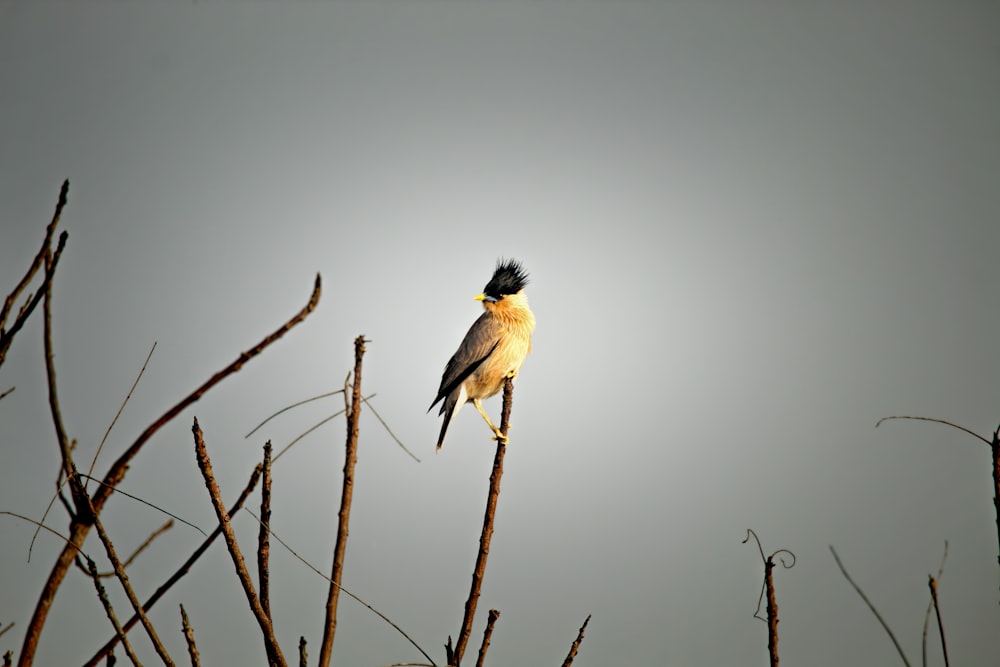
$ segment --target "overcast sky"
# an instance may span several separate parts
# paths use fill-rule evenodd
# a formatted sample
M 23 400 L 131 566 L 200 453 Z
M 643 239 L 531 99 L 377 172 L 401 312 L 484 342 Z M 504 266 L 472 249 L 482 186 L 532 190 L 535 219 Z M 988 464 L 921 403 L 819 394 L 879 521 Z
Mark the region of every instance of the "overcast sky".
M 945 539 L 951 547 L 939 590 L 953 664 L 995 666 L 1000 650 L 996 529 L 987 446 L 940 424 L 875 421 L 893 413 L 943 417 L 988 436 L 1000 421 L 1000 282 L 996 272 L 1000 235 L 1000 11 L 994 3 L 656 2 L 414 2 L 376 3 L 1 3 L 0 25 L 0 292 L 12 289 L 37 250 L 63 178 L 72 185 L 62 226 L 70 235 L 54 286 L 56 366 L 63 414 L 79 460 L 89 461 L 154 341 L 154 357 L 97 463 L 100 472 L 158 415 L 304 305 L 318 271 L 325 281 L 321 306 L 306 322 L 160 432 L 133 465 L 121 488 L 209 530 L 215 518 L 195 464 L 190 427 L 197 415 L 227 499 L 241 490 L 267 438 L 280 447 L 342 404 L 339 398 L 286 413 L 248 440 L 243 436 L 264 417 L 292 402 L 343 386 L 356 334 L 370 338 L 362 386 L 420 464 L 405 456 L 369 412 L 364 414 L 344 584 L 394 620 L 442 664 L 445 638 L 457 635 L 475 556 L 493 451 L 489 432 L 471 406 L 460 412 L 439 455 L 433 451 L 440 420 L 426 413 L 446 362 L 482 308 L 475 300 L 500 256 L 518 258 L 532 275 L 527 294 L 538 321 L 533 351 L 519 375 L 493 547 L 472 643 L 477 648 L 488 608 L 500 609 L 488 665 L 560 665 L 584 617 L 594 614 L 575 665 L 766 665 L 766 626 L 753 616 L 763 574 L 757 547 L 740 543 L 752 526 L 768 550 L 791 549 L 798 565 L 776 573 L 782 662 L 820 667 L 902 665 L 885 633 L 838 571 L 827 546 L 833 544 L 918 665 L 928 574 L 937 570 Z M 0 376 L 0 445 L 0 509 L 40 517 L 53 490 L 59 461 L 46 401 L 39 315 L 18 336 Z M 185 661 L 177 604 L 188 609 L 205 665 L 266 664 L 257 629 L 220 542 L 151 614 L 176 661 Z M 273 529 L 323 572 L 330 568 L 343 462 L 343 420 L 303 440 L 275 465 Z M 16 622 L 0 646 L 18 651 L 33 605 L 61 544 L 43 533 L 27 561 L 33 525 L 0 516 L 0 623 Z M 73 570 L 55 600 L 35 664 L 80 664 L 112 634 L 87 578 Z M 303 634 L 318 657 L 326 585 L 277 545 L 272 548 L 273 615 L 287 657 Z M 342 596 L 335 663 L 376 666 L 422 659 L 410 645 L 366 609 Z M 195 530 L 177 525 L 129 570 L 143 598 L 202 540 Z M 105 521 L 121 552 L 129 552 L 166 518 L 143 505 L 118 496 L 106 506 Z M 235 522 L 248 553 L 257 525 L 244 515 Z M 140 655 L 157 662 L 146 639 L 133 632 Z M 68 524 L 58 504 L 48 523 L 63 532 Z M 128 604 L 109 583 L 120 616 Z

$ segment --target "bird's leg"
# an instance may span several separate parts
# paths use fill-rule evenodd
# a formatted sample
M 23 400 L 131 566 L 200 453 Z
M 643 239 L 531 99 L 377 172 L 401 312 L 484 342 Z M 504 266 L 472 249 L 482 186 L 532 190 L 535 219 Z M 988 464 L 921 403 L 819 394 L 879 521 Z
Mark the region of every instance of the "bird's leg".
M 507 438 L 493 423 L 483 408 L 479 399 L 473 399 L 473 405 L 479 412 L 495 435 L 494 440 L 502 441 L 506 445 Z

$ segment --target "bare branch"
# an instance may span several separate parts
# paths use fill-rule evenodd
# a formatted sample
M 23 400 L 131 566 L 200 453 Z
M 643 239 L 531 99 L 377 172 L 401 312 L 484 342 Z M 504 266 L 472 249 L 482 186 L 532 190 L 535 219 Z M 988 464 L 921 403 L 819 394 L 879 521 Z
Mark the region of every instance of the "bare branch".
M 207 536 L 206 532 L 198 526 L 166 510 L 159 506 L 149 502 L 139 497 L 124 491 L 116 487 L 113 491 L 130 499 L 137 501 L 170 517 L 175 520 L 196 530 L 203 536 Z M 89 480 L 94 481 L 103 486 L 106 483 L 98 479 L 79 473 L 80 477 L 88 478 Z
M 286 664 L 274 634 L 270 620 L 261 605 L 246 567 L 245 561 L 240 550 L 230 523 L 230 518 L 222 503 L 220 490 L 216 482 L 200 427 L 195 417 L 192 429 L 194 435 L 197 460 L 201 471 L 233 562 L 251 609 L 261 629 L 270 665 L 286 665 Z
M 578 632 L 577 636 L 571 647 L 567 656 L 563 663 L 563 667 L 570 667 L 577 653 L 583 638 L 585 630 L 592 615 L 588 615 Z
M 157 537 L 168 530 L 173 527 L 173 520 L 171 519 L 154 531 L 123 563 L 123 568 L 127 569 L 138 556 L 147 548 L 148 548 Z M 115 575 L 114 571 L 98 573 L 100 578 L 107 578 Z
M 307 644 L 304 636 L 300 636 L 299 647 L 299 667 L 307 667 L 307 658 L 308 656 L 306 648 Z
M 200 667 L 200 659 L 194 636 L 194 632 L 186 612 L 182 604 L 179 606 L 182 619 L 182 632 L 185 638 L 192 667 Z
M 270 507 L 271 499 L 271 441 L 264 445 L 262 494 L 261 499 L 261 520 L 258 537 L 258 578 L 260 589 L 260 602 L 265 614 L 271 619 L 271 614 L 269 602 L 269 532 L 271 511 Z
M 906 667 L 910 667 L 910 664 L 903 650 L 889 626 L 861 588 L 855 583 L 846 570 L 833 546 L 830 544 L 830 550 L 836 562 L 844 577 L 859 595 L 878 620 L 890 638 Z
M 390 435 L 400 448 L 401 448 L 412 458 L 419 463 L 421 462 L 419 458 L 403 444 L 401 440 L 396 436 L 385 421 L 370 403 L 368 399 L 374 396 L 374 394 L 366 398 L 362 398 L 363 403 L 368 406 L 389 435 Z
M 357 460 L 357 451 L 361 405 L 362 358 L 365 352 L 365 340 L 363 334 L 354 340 L 355 355 L 354 378 L 348 413 L 341 503 L 338 518 L 338 527 L 331 576 L 331 585 L 328 590 L 324 628 L 319 660 L 319 667 L 328 667 L 331 655 L 337 623 L 337 608 L 344 564 L 354 484 L 354 471 Z
M 221 526 L 217 526 L 213 531 L 172 576 L 165 581 L 150 597 L 143 606 L 143 610 L 148 612 L 155 604 L 173 585 L 187 574 L 193 565 L 222 532 Z M 254 469 L 247 484 L 234 504 L 228 511 L 230 518 L 240 511 L 246 499 L 255 488 L 260 478 L 262 467 L 259 463 Z M 118 641 L 118 637 L 112 637 L 85 665 L 85 667 L 94 667 L 102 658 L 111 653 Z M 123 627 L 127 633 L 139 620 L 137 615 L 133 615 Z
M 485 572 L 493 531 L 503 469 L 503 460 L 505 455 L 510 414 L 512 405 L 513 381 L 508 377 L 504 383 L 503 404 L 500 430 L 502 437 L 497 438 L 497 446 L 491 474 L 479 549 L 472 577 L 470 592 L 465 604 L 465 611 L 459 637 L 453 653 L 448 655 L 449 664 L 456 667 L 460 664 L 471 634 L 471 630 Z
M 933 576 L 928 576 L 928 583 L 937 620 L 945 665 L 945 667 L 950 667 L 950 663 L 948 655 L 947 646 L 940 610 L 937 592 L 937 582 Z
M 128 657 L 136 667 L 142 667 L 138 658 L 128 640 L 119 622 L 105 590 L 100 581 L 95 562 L 91 559 L 87 557 L 87 563 L 91 577 L 94 583 L 100 601 L 105 610 L 106 614 L 114 627 L 116 635 L 120 640 Z
M 118 557 L 112 541 L 106 532 L 97 513 L 93 513 L 94 526 L 102 543 L 105 547 L 106 553 L 113 566 L 115 573 L 135 612 L 138 616 L 157 653 L 165 665 L 173 667 L 173 662 L 159 638 L 154 628 L 145 613 L 131 585 L 128 577 Z M 96 568 L 92 570 L 92 574 L 96 574 Z M 73 465 L 72 460 L 69 465 Z
M 491 641 L 491 637 L 495 623 L 501 613 L 495 609 L 490 609 L 488 613 L 488 617 L 483 639 L 478 655 L 476 667 L 483 667 L 486 654 L 488 650 Z

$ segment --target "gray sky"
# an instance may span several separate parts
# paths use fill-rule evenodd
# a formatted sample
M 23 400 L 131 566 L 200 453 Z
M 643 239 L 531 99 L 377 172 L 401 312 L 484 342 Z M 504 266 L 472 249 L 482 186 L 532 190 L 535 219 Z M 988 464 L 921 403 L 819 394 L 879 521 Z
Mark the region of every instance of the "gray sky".
M 993 3 L 625 3 L 77 4 L 6 2 L 0 10 L 0 288 L 11 289 L 37 248 L 63 178 L 72 180 L 63 226 L 70 234 L 55 288 L 57 368 L 64 417 L 81 461 L 90 459 L 154 340 L 157 352 L 97 464 L 100 471 L 156 416 L 305 304 L 316 271 L 325 279 L 322 306 L 305 324 L 158 434 L 132 468 L 122 487 L 207 529 L 214 517 L 192 455 L 191 418 L 199 417 L 227 499 L 241 490 L 266 438 L 281 447 L 340 403 L 298 409 L 244 441 L 248 430 L 280 406 L 342 386 L 359 332 L 371 339 L 362 383 L 394 430 L 424 461 L 415 463 L 365 414 L 344 584 L 390 616 L 443 663 L 442 642 L 457 633 L 475 554 L 493 449 L 474 409 L 461 411 L 440 454 L 432 453 L 440 421 L 426 413 L 446 361 L 481 308 L 474 301 L 500 255 L 519 258 L 532 276 L 528 294 L 538 322 L 533 351 L 518 380 L 498 521 L 473 642 L 478 642 L 489 607 L 501 610 L 488 663 L 499 666 L 560 664 L 585 615 L 594 615 L 575 665 L 766 665 L 766 627 L 752 617 L 763 573 L 756 548 L 739 543 L 752 526 L 770 549 L 791 548 L 799 564 L 777 573 L 782 662 L 819 666 L 901 664 L 884 632 L 838 572 L 826 546 L 833 543 L 917 663 L 929 572 L 936 571 L 945 539 L 951 546 L 940 593 L 953 663 L 993 666 L 1000 651 L 997 550 L 987 447 L 963 434 L 934 424 L 874 422 L 890 413 L 944 417 L 987 435 L 997 424 L 1000 167 L 1000 11 Z M 14 393 L 0 401 L 0 509 L 40 516 L 53 489 L 58 459 L 45 401 L 39 317 L 17 339 L 0 378 Z M 190 613 L 205 664 L 265 664 L 257 631 L 224 551 L 217 545 L 152 614 L 176 660 L 183 657 L 177 603 Z M 321 570 L 329 569 L 339 498 L 344 422 L 338 421 L 295 447 L 275 467 L 273 528 Z M 0 621 L 18 623 L 0 645 L 15 650 L 60 543 L 44 534 L 26 563 L 33 526 L 5 517 L 0 545 Z M 112 632 L 85 578 L 73 571 L 55 601 L 36 664 L 79 664 Z M 273 614 L 286 655 L 304 634 L 318 656 L 325 585 L 277 546 L 272 552 Z M 343 598 L 334 659 L 345 665 L 382 665 L 421 657 L 369 611 Z M 152 591 L 202 537 L 177 526 L 130 570 L 140 591 Z M 165 519 L 144 506 L 118 497 L 105 510 L 112 535 L 127 552 Z M 257 527 L 244 515 L 236 523 L 248 551 Z M 112 584 L 120 615 L 127 604 Z

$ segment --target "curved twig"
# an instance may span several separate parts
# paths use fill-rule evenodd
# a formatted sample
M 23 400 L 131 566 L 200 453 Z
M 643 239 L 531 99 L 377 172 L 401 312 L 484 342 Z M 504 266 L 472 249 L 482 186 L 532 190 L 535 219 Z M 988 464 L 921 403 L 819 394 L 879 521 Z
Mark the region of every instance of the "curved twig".
M 855 583 L 846 570 L 833 546 L 831 544 L 829 548 L 843 576 L 859 595 L 871 611 L 887 633 L 906 667 L 910 667 L 910 663 L 897 639 L 891 629 L 878 611 L 859 585 Z
M 876 428 L 884 422 L 891 420 L 916 420 L 937 423 L 949 426 L 964 432 L 977 438 L 989 445 L 991 444 L 990 440 L 975 432 L 965 427 L 944 419 L 934 418 L 919 416 L 890 416 L 879 419 L 876 424 Z

